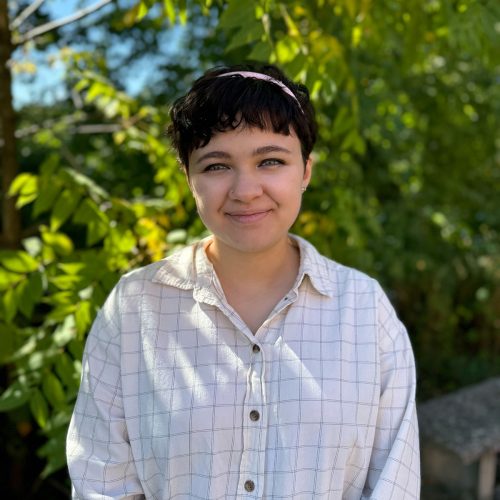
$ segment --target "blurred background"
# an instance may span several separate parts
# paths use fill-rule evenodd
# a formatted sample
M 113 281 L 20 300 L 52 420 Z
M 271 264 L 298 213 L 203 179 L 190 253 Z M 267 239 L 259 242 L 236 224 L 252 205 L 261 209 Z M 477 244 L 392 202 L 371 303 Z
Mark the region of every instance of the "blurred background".
M 375 276 L 385 288 L 410 333 L 418 365 L 419 403 L 500 374 L 499 265 L 500 182 L 499 155 L 499 61 L 500 3 L 486 0 L 299 0 L 87 0 L 0 0 L 0 150 L 2 175 L 0 245 L 0 437 L 3 464 L 0 485 L 3 493 L 25 499 L 69 498 L 69 483 L 65 468 L 64 439 L 79 383 L 83 343 L 94 316 L 121 273 L 146 264 L 205 234 L 182 174 L 165 136 L 169 106 L 207 67 L 251 59 L 279 64 L 291 78 L 309 86 L 316 109 L 321 134 L 315 152 L 316 168 L 294 231 L 310 240 L 325 255 Z

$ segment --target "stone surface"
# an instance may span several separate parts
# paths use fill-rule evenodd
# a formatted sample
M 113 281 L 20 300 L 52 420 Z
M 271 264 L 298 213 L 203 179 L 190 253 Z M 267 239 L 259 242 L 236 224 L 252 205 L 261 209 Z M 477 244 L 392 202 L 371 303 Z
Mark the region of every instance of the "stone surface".
M 431 442 L 457 455 L 464 464 L 469 464 L 479 459 L 486 452 L 500 452 L 500 377 L 488 379 L 488 380 L 479 384 L 467 387 L 441 397 L 433 399 L 419 405 L 418 412 L 420 433 L 422 442 Z

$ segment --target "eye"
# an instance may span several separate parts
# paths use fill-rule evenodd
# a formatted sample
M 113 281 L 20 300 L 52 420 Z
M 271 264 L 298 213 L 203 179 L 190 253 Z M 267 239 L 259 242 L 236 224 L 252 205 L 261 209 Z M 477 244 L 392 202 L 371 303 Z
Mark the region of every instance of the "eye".
M 270 167 L 283 165 L 286 163 L 282 160 L 277 158 L 269 158 L 264 160 L 258 165 L 261 166 L 266 167 Z
M 226 165 L 218 163 L 215 164 L 211 164 L 207 166 L 203 169 L 203 172 L 216 172 L 226 170 L 229 168 Z

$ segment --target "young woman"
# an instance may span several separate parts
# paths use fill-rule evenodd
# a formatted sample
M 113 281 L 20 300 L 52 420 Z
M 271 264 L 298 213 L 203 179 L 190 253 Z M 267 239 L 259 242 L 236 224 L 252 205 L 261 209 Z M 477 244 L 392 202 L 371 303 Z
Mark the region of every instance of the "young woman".
M 220 499 L 415 499 L 419 497 L 419 450 L 415 403 L 415 372 L 413 355 L 407 334 L 377 281 L 320 255 L 310 243 L 288 233 L 300 210 L 301 199 L 312 175 L 311 153 L 316 137 L 314 114 L 306 88 L 290 82 L 277 67 L 252 65 L 213 69 L 197 80 L 191 90 L 173 105 L 169 133 L 183 166 L 200 216 L 212 236 L 167 258 L 123 277 L 98 315 L 86 344 L 81 387 L 68 434 L 67 453 L 75 498 Z

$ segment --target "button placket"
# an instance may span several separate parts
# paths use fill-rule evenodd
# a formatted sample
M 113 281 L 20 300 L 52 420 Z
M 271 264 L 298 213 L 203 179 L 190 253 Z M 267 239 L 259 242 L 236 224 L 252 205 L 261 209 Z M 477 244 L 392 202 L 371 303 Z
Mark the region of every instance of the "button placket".
M 243 450 L 240 469 L 240 491 L 242 495 L 247 495 L 251 498 L 258 498 L 262 493 L 263 483 L 258 479 L 263 477 L 265 469 L 266 430 L 263 411 L 265 404 L 264 369 L 264 352 L 258 344 L 251 344 L 251 352 L 248 369 L 247 390 L 244 403 L 243 420 Z

